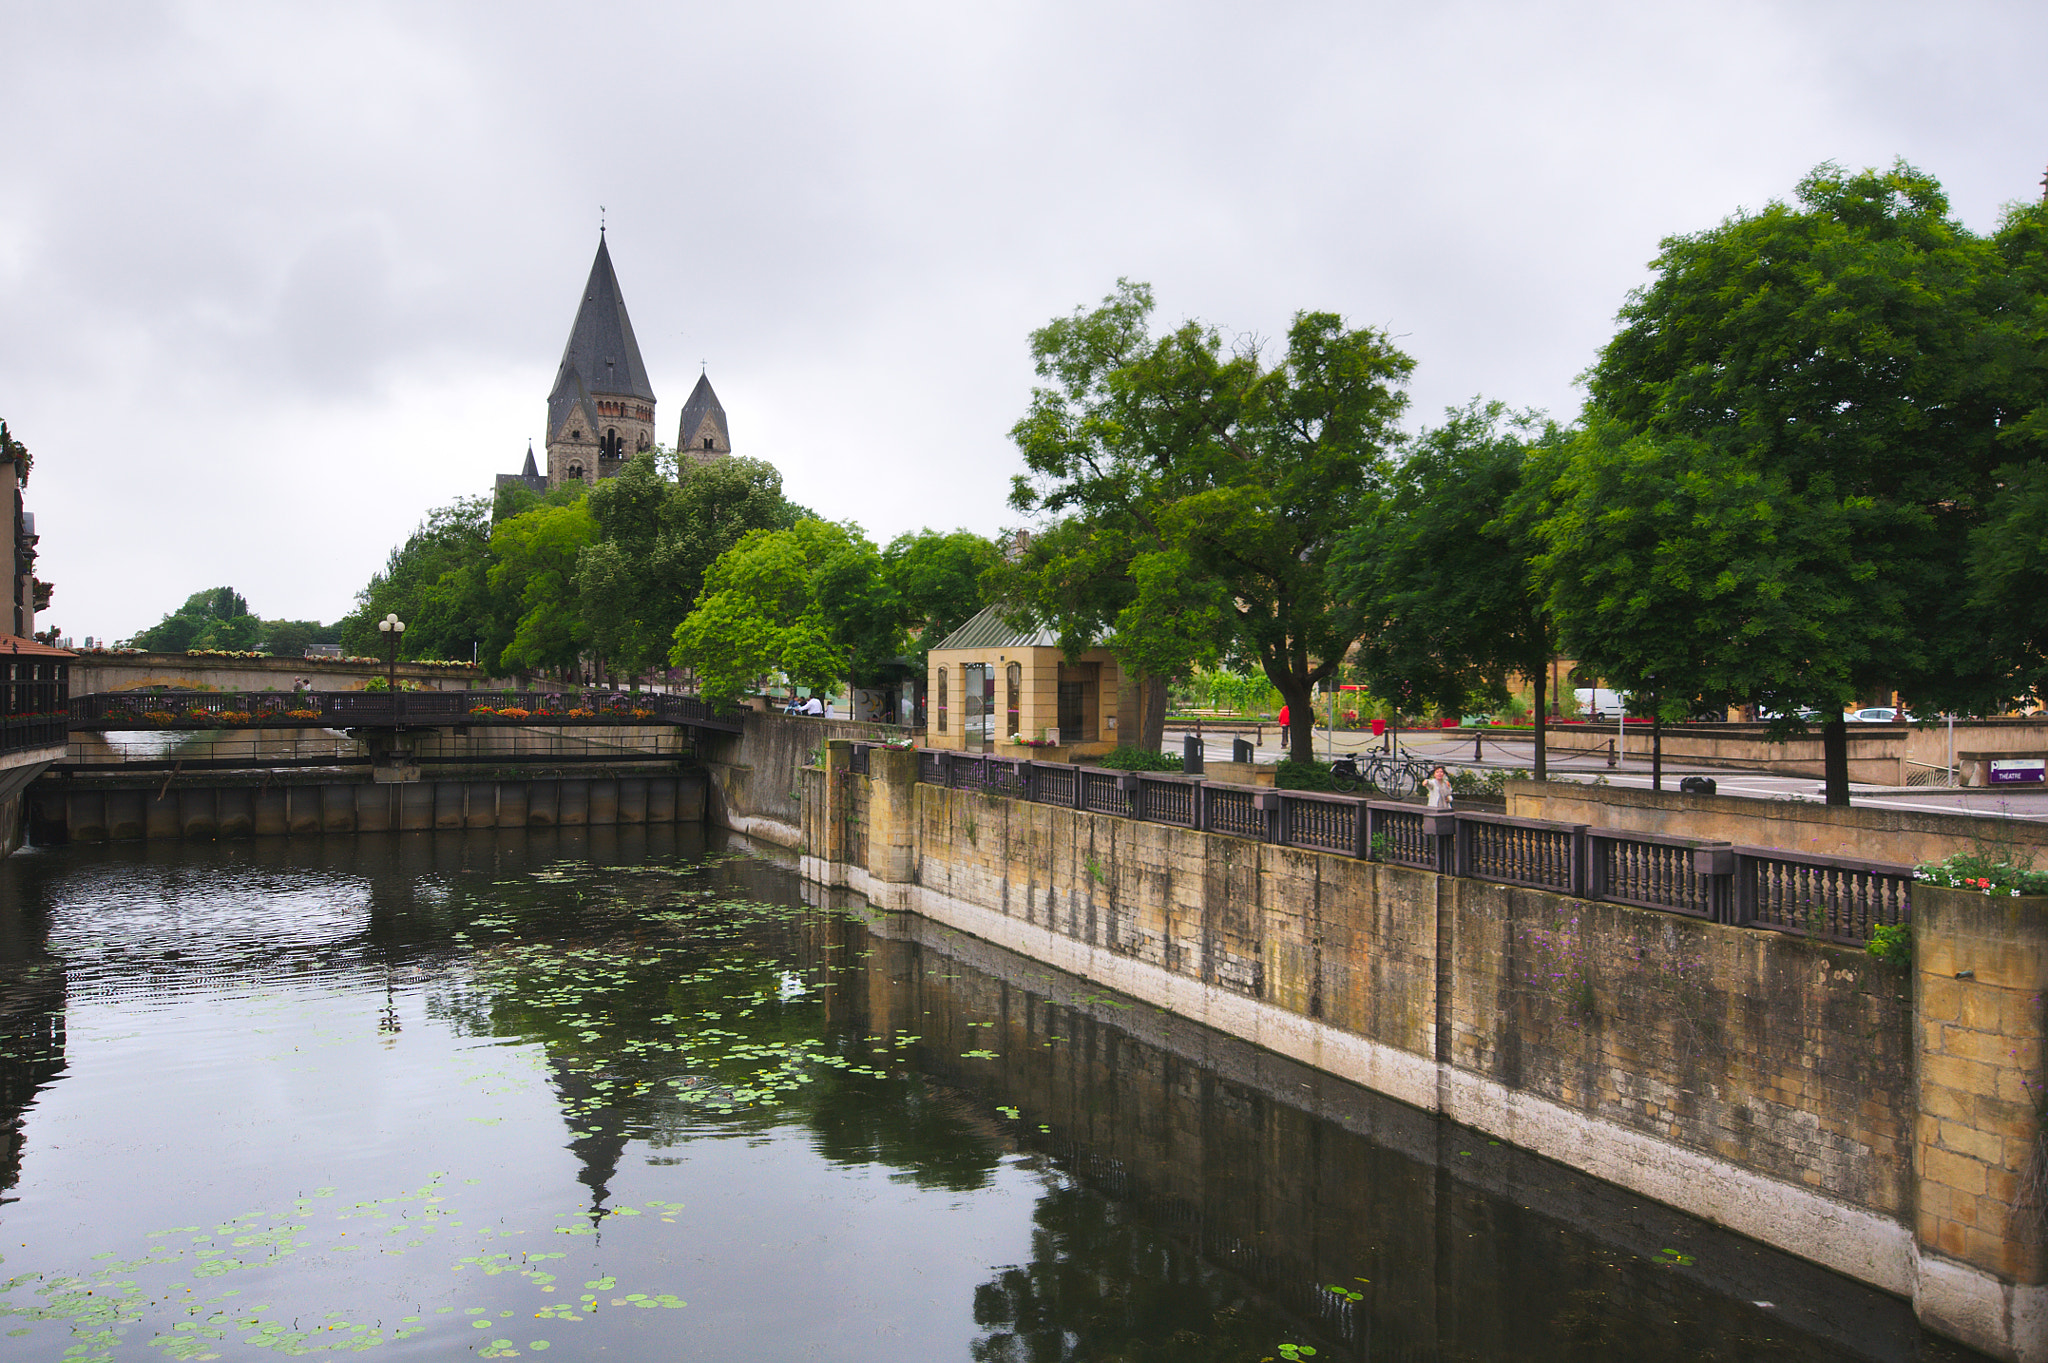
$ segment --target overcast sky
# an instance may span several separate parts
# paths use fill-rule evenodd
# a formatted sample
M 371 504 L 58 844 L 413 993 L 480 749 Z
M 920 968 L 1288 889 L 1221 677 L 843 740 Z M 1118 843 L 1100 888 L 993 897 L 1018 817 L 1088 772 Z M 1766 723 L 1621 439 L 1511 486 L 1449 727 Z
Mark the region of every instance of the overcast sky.
M 1385 328 L 1416 358 L 1410 425 L 1477 394 L 1572 415 L 1585 369 L 1662 238 L 1786 196 L 1814 164 L 1881 165 L 1901 156 L 1941 178 L 1961 219 L 1988 232 L 2005 202 L 2037 196 L 2048 157 L 2048 5 L 2014 4 L 1128 4 L 600 5 L 0 3 L 0 414 L 37 459 L 28 493 L 55 602 L 43 619 L 76 638 L 131 635 L 204 586 L 238 586 L 263 616 L 333 620 L 428 508 L 488 489 L 542 438 L 546 398 L 606 211 L 614 260 L 655 389 L 665 443 L 702 361 L 728 410 L 735 451 L 775 462 L 791 497 L 882 539 L 922 526 L 997 531 L 1016 457 L 1006 435 L 1029 397 L 1028 331 L 1135 278 L 1155 285 L 1162 325 L 1197 316 L 1233 333 L 1278 337 L 1302 307 Z

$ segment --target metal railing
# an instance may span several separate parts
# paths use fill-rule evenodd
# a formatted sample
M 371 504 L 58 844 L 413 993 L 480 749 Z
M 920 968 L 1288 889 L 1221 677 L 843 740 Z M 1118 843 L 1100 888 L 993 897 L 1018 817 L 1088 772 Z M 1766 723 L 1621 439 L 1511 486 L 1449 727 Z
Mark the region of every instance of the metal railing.
M 1874 927 L 1910 921 L 1912 869 L 1898 865 L 1468 811 L 1431 811 L 1418 805 L 1330 794 L 1208 783 L 1197 777 L 1131 773 L 1026 759 L 921 748 L 918 779 L 928 783 L 1199 830 L 1705 919 L 1851 943 L 1867 942 Z M 863 769 L 868 745 L 856 743 L 854 760 Z
M 40 748 L 62 748 L 67 742 L 69 725 L 67 717 L 60 712 L 55 714 L 33 715 L 11 715 L 0 717 L 0 754 L 10 754 Z
M 471 691 L 401 692 L 112 692 L 71 697 L 69 704 L 69 728 L 86 730 L 257 727 L 332 727 L 419 725 L 604 725 L 671 724 L 739 733 L 742 721 L 736 712 L 719 710 L 697 697 L 595 690 L 549 692 Z

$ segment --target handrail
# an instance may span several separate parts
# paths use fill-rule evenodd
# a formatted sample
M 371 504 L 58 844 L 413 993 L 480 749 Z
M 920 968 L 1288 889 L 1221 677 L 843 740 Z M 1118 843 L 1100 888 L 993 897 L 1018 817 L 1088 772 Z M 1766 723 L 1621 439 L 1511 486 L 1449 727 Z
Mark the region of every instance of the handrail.
M 919 748 L 918 780 L 934 784 L 1424 870 L 1517 885 L 1733 925 L 1818 936 L 1846 943 L 1866 942 L 1875 927 L 1910 921 L 1912 868 L 1895 864 L 1475 811 L 1439 810 L 1382 799 L 1216 782 L 1177 773 L 1135 773 L 1084 765 Z
M 68 703 L 69 727 L 80 730 L 251 727 L 340 727 L 418 724 L 604 725 L 669 724 L 737 732 L 743 727 L 738 712 L 718 709 L 699 698 L 658 693 L 635 693 L 585 688 L 542 693 L 521 691 L 323 692 L 104 692 L 72 697 Z

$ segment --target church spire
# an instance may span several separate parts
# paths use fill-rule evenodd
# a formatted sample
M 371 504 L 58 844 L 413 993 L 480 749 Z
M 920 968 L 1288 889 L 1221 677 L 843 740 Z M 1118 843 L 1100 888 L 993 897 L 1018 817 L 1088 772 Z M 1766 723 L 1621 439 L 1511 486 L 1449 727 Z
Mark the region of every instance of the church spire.
M 700 378 L 683 407 L 678 427 L 677 454 L 706 464 L 732 452 L 726 414 L 705 374 L 700 374 Z
M 655 397 L 643 363 L 602 230 L 601 239 L 559 367 L 555 390 L 559 395 L 578 378 L 589 394 L 633 397 L 652 403 Z

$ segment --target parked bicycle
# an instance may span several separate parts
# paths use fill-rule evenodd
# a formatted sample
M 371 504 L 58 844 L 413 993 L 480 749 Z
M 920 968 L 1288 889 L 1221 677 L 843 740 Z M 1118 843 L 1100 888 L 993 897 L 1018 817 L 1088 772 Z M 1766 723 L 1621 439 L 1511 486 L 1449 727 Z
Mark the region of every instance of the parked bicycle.
M 1333 761 L 1331 767 L 1332 783 L 1338 790 L 1348 792 L 1363 789 L 1372 789 L 1396 797 L 1412 794 L 1428 775 L 1429 765 L 1416 759 L 1379 752 L 1361 754 L 1341 754 Z

